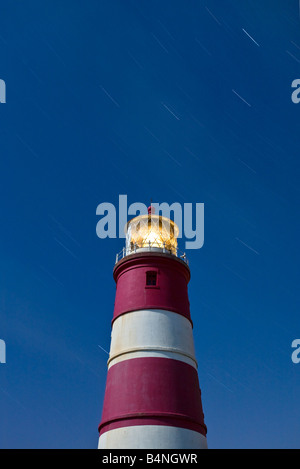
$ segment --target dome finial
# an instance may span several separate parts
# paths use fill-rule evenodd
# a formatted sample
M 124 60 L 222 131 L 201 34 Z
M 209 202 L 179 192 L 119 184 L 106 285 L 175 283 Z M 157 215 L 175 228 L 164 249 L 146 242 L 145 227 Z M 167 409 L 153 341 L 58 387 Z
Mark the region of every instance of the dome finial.
M 152 205 L 152 197 L 150 200 L 150 206 L 148 208 L 148 214 L 150 215 L 155 213 L 155 209 Z

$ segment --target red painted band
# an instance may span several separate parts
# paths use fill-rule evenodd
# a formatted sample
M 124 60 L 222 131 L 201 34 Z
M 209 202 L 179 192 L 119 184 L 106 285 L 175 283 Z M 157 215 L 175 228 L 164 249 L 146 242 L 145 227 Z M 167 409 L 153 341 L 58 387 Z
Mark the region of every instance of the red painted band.
M 107 431 L 112 427 L 117 428 L 139 424 L 146 425 L 145 420 L 151 424 L 174 426 L 191 429 L 206 435 L 201 399 L 201 392 L 199 387 L 197 371 L 192 366 L 177 360 L 162 358 L 147 357 L 131 359 L 113 365 L 108 371 L 102 418 L 99 428 L 100 433 Z
M 152 253 L 145 253 L 137 254 L 126 257 L 115 266 L 114 273 L 114 278 L 117 285 L 113 321 L 119 316 L 127 312 L 146 309 L 161 309 L 175 312 L 182 315 L 190 320 L 190 312 L 187 286 L 190 278 L 190 272 L 188 266 L 181 260 L 172 255 Z M 146 272 L 157 272 L 157 286 L 146 286 Z

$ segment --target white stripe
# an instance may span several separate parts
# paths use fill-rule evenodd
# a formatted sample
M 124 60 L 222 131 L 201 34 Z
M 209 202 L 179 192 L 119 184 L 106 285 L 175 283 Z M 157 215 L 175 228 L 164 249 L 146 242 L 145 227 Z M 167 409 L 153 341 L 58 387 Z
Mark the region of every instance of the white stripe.
M 100 436 L 99 441 L 98 449 L 207 449 L 207 440 L 202 434 L 192 430 L 176 427 L 153 425 L 142 425 L 138 426 L 123 427 L 111 430 L 104 433 Z
M 195 368 L 197 367 L 195 356 L 192 326 L 189 320 L 181 315 L 170 311 L 160 310 L 141 310 L 132 312 L 119 316 L 113 323 L 112 335 L 110 353 L 108 363 L 109 367 L 124 360 L 140 357 L 155 357 L 157 356 L 179 360 L 189 364 Z
M 148 351 L 143 351 L 127 353 L 123 355 L 118 356 L 112 360 L 114 361 L 109 362 L 108 368 L 120 362 L 131 359 L 138 358 L 164 358 L 176 360 L 186 363 L 193 367 L 197 370 L 197 366 L 195 360 L 181 354 L 177 354 L 173 352 L 168 352 L 153 350 Z

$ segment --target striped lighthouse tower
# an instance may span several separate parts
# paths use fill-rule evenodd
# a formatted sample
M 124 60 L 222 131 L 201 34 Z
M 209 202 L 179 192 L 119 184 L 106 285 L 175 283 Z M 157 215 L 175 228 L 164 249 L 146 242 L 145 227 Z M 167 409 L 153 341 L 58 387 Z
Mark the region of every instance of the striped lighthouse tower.
M 114 272 L 114 278 L 116 282 L 116 292 L 106 386 L 102 417 L 99 427 L 99 449 L 196 449 L 207 448 L 206 435 L 197 370 L 187 288 L 190 277 L 190 272 L 185 255 L 180 257 L 177 248 L 178 226 L 166 217 L 155 215 L 149 206 L 148 215 L 137 216 L 127 224 L 126 246 L 121 257 L 117 256 Z

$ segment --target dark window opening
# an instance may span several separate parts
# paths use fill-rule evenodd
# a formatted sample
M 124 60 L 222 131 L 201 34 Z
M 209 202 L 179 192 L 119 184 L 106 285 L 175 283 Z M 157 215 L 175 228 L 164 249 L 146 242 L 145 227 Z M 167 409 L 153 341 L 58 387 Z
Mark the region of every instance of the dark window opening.
M 157 282 L 157 273 L 155 272 L 150 271 L 146 273 L 146 285 L 149 286 L 156 286 Z

